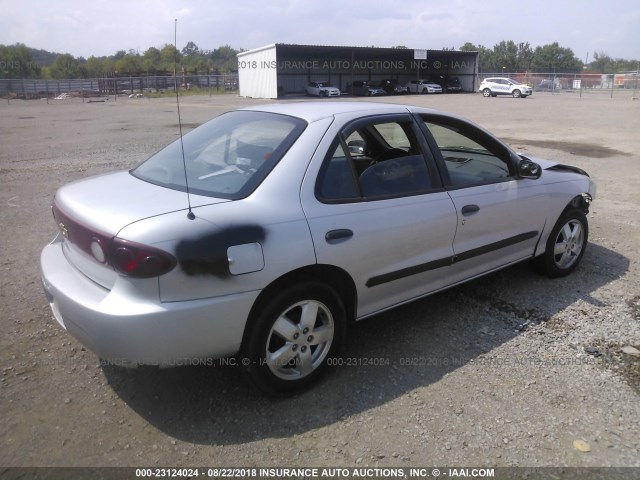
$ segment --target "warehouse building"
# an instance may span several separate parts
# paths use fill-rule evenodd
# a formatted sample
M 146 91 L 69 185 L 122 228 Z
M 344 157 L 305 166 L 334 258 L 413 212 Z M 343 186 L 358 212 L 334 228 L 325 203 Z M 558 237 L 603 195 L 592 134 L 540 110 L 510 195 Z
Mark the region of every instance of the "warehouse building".
M 304 93 L 306 85 L 313 81 L 328 81 L 348 94 L 348 86 L 359 80 L 367 80 L 375 83 L 385 79 L 394 79 L 403 85 L 412 80 L 448 77 L 457 77 L 463 91 L 473 92 L 478 70 L 478 52 L 430 50 L 419 50 L 404 48 L 391 48 L 273 44 L 238 54 L 239 95 L 247 97 L 258 98 L 274 98 L 287 95 Z

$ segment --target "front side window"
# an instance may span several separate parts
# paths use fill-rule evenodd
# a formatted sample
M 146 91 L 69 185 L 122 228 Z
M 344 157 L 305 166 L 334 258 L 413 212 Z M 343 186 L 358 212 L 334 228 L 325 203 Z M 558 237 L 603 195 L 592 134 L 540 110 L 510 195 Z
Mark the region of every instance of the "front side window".
M 402 122 L 383 122 L 359 123 L 356 127 L 348 128 L 335 139 L 318 178 L 316 191 L 319 199 L 329 201 L 359 201 L 413 195 L 425 193 L 432 189 L 431 176 L 411 122 L 409 120 Z
M 242 198 L 252 192 L 268 174 L 291 146 L 307 125 L 303 120 L 288 116 L 264 112 L 235 111 L 221 115 L 183 136 L 184 152 L 184 165 L 180 139 L 176 141 L 151 157 L 136 168 L 130 172 L 142 180 L 169 188 L 182 191 L 186 191 L 185 168 L 190 192 L 207 196 L 232 199 Z
M 508 152 L 495 141 L 482 132 L 462 123 L 441 122 L 437 120 L 425 120 L 425 125 L 434 139 L 443 161 L 452 186 L 456 187 L 499 182 L 511 178 L 513 174 Z

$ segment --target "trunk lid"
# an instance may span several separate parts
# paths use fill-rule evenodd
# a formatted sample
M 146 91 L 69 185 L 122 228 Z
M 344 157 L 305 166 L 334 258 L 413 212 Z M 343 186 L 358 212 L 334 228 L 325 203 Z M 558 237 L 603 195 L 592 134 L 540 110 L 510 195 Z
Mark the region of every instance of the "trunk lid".
M 186 193 L 152 184 L 139 179 L 125 171 L 100 176 L 78 181 L 62 187 L 56 192 L 52 208 L 54 217 L 62 236 L 62 247 L 68 261 L 82 273 L 103 287 L 110 289 L 119 275 L 105 259 L 111 241 L 126 226 L 144 219 L 182 210 L 186 213 L 188 205 Z M 190 196 L 192 208 L 228 201 L 228 200 L 194 195 Z

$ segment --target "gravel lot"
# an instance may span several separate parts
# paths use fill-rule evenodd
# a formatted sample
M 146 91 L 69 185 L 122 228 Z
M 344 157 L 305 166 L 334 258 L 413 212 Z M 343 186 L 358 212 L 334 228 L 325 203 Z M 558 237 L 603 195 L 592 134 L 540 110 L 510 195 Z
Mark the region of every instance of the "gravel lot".
M 640 348 L 640 174 L 640 100 L 594 95 L 587 97 L 535 94 L 528 99 L 484 98 L 480 95 L 415 96 L 377 99 L 423 105 L 459 113 L 487 128 L 522 152 L 577 165 L 590 173 L 599 186 L 590 217 L 590 243 L 580 268 L 566 279 L 549 280 L 520 265 L 380 315 L 352 327 L 343 365 L 335 367 L 317 387 L 291 398 L 269 399 L 256 392 L 229 366 L 129 370 L 105 366 L 58 326 L 51 314 L 39 281 L 39 252 L 57 231 L 48 208 L 56 188 L 74 179 L 133 166 L 178 135 L 175 99 L 119 99 L 101 103 L 41 100 L 0 102 L 0 268 L 0 329 L 0 466 L 257 466 L 261 467 L 450 466 L 640 466 L 640 359 L 620 351 L 625 345 Z M 185 131 L 226 110 L 267 102 L 226 95 L 183 97 L 181 107 Z M 583 452 L 574 446 L 576 439 L 588 443 L 590 452 Z

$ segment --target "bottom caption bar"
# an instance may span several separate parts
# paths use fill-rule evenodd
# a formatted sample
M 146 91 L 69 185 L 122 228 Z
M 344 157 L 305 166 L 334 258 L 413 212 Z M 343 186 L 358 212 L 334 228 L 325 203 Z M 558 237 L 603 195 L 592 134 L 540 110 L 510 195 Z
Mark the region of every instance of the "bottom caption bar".
M 173 468 L 165 467 L 139 467 L 135 468 L 115 467 L 41 467 L 0 467 L 0 479 L 41 480 L 85 480 L 123 480 L 149 478 L 184 479 L 243 479 L 252 480 L 293 479 L 297 480 L 318 479 L 324 480 L 343 479 L 347 480 L 358 479 L 376 480 L 381 479 L 432 479 L 465 478 L 488 478 L 502 480 L 520 479 L 563 480 L 623 480 L 640 478 L 640 467 L 497 467 L 493 468 L 475 467 L 329 467 L 288 468 L 284 467 L 230 467 L 226 468 L 216 467 Z

